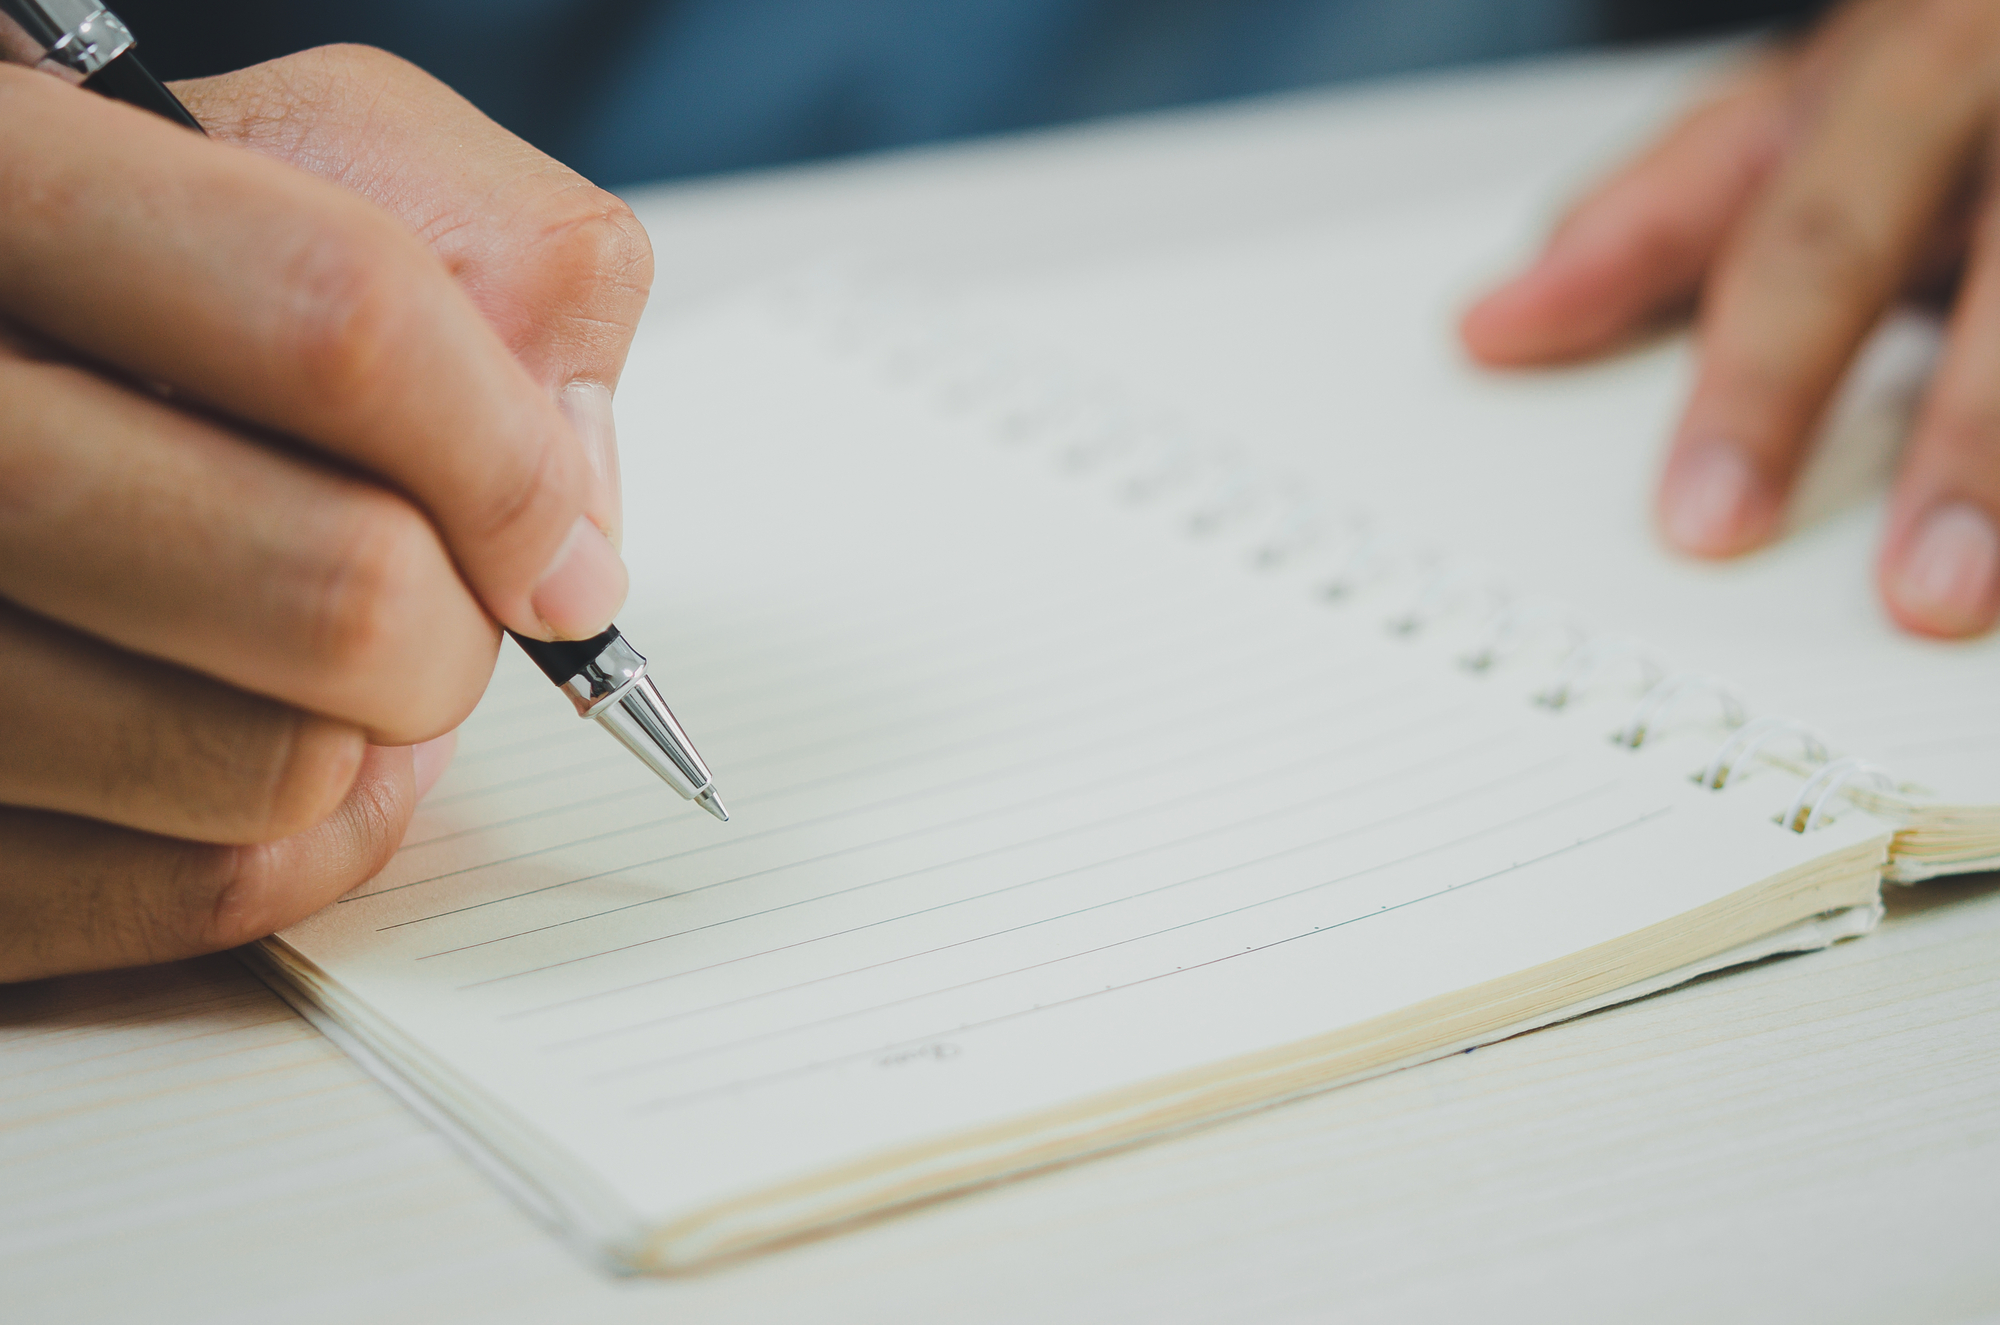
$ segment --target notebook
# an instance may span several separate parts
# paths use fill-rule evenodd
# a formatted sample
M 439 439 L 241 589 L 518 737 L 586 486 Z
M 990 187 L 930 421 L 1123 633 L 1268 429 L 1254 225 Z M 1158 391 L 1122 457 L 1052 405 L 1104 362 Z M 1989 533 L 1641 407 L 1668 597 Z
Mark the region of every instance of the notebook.
M 1671 633 L 1610 628 L 1448 539 L 1398 528 L 1337 472 L 1313 476 L 1220 380 L 1181 409 L 1102 340 L 1066 345 L 1089 301 L 1035 315 L 1033 291 L 951 300 L 841 278 L 789 280 L 645 328 L 621 395 L 635 594 L 621 618 L 725 789 L 734 819 L 725 826 L 669 794 L 510 651 L 398 855 L 376 880 L 244 954 L 255 970 L 583 1253 L 617 1271 L 688 1270 L 1489 1042 L 1743 962 L 1865 934 L 1880 914 L 1881 882 L 2000 865 L 2000 809 L 1942 765 L 1878 764 L 1836 731 L 1789 717 L 1780 687 L 1749 688 L 1681 657 Z M 1317 389 L 1293 384 L 1288 409 L 1331 434 L 1342 418 Z M 1617 387 L 1642 406 L 1674 367 L 1663 361 Z M 1200 264 L 1106 277 L 1150 281 L 1161 299 Z
M 1471 294 L 1523 260 L 1544 232 L 1546 201 L 1540 194 L 1478 191 L 1454 206 L 1395 212 L 1321 231 L 1187 250 L 1165 265 L 1150 259 L 954 291 L 956 305 L 1055 356 L 1113 376 L 1122 390 L 1192 427 L 1251 440 L 1261 458 L 1407 540 L 1489 560 L 1517 583 L 1586 612 L 1598 628 L 1669 642 L 1677 659 L 1721 673 L 1753 695 L 1924 781 L 1969 787 L 2000 802 L 2000 701 L 1989 680 L 2000 668 L 2000 640 L 1943 645 L 1902 635 L 1883 618 L 1872 575 L 1888 475 L 1938 341 L 1935 325 L 1911 316 L 1892 321 L 1862 361 L 1803 481 L 1787 538 L 1756 557 L 1711 564 L 1665 555 L 1652 532 L 1651 500 L 1659 463 L 1692 371 L 1684 340 L 1666 337 L 1577 370 L 1493 375 L 1471 371 L 1457 348 L 1453 324 Z

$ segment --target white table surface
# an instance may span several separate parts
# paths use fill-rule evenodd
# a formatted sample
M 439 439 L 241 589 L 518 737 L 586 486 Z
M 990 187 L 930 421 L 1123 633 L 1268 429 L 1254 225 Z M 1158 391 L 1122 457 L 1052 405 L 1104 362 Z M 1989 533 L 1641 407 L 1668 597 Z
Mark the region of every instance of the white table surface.
M 583 1266 L 498 1194 L 472 1167 L 226 957 L 0 990 L 0 1321 L 755 1321 L 1681 1320 L 1956 1321 L 2000 1313 L 2000 879 L 1985 877 L 1896 894 L 1884 928 L 1861 943 L 1748 969 L 1471 1053 L 681 1280 L 612 1281 Z M 645 193 L 638 202 L 662 256 L 661 307 L 827 250 L 890 248 L 920 272 L 989 280 L 1217 236 L 1273 231 L 1527 181 L 1551 202 L 1682 98 L 1712 52 L 1536 65 L 1140 120 Z

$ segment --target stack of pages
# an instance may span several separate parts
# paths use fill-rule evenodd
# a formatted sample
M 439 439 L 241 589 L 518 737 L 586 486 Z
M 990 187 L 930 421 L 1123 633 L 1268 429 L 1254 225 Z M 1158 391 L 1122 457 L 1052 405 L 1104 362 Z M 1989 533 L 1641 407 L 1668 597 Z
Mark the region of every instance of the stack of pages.
M 1992 646 L 1942 650 L 1897 640 L 1871 613 L 1798 604 L 1796 583 L 1830 586 L 1868 534 L 1866 506 L 1842 506 L 1791 560 L 1725 583 L 1639 568 L 1594 602 L 1592 574 L 1647 544 L 1623 477 L 1548 470 L 1546 451 L 1488 482 L 1472 454 L 1519 428 L 1575 458 L 1606 449 L 1646 466 L 1682 370 L 1672 347 L 1541 389 L 1482 383 L 1446 357 L 1434 323 L 1394 319 L 1446 300 L 1432 235 L 1426 244 L 1318 239 L 1033 291 L 933 300 L 843 283 L 793 283 L 647 328 L 621 395 L 635 592 L 620 624 L 658 654 L 660 683 L 729 796 L 727 826 L 671 795 L 510 652 L 401 852 L 378 879 L 246 955 L 275 986 L 586 1252 L 620 1269 L 683 1269 L 1463 1049 L 1745 961 L 1864 934 L 1879 916 L 1882 881 L 2000 866 L 2000 789 L 1977 784 L 2000 745 Z M 1378 373 L 1358 354 L 1260 382 L 1240 326 L 1199 315 L 1203 288 L 1225 302 L 1265 291 L 1280 331 L 1285 300 L 1310 290 L 1325 322 L 1402 357 Z M 1147 298 L 1221 331 L 1216 345 L 1154 348 Z M 1860 669 L 1843 678 L 1800 665 L 1835 646 Z M 1421 495 L 1436 529 L 1398 511 Z

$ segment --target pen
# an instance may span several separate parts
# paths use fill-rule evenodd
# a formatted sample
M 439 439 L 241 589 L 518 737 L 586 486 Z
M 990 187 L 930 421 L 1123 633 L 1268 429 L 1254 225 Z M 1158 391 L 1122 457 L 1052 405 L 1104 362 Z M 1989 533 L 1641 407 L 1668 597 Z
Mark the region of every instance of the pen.
M 134 51 L 136 41 L 127 26 L 110 11 L 88 0 L 0 0 L 0 59 L 37 68 L 110 97 L 148 110 L 198 132 L 202 128 L 190 112 L 140 63 Z
M 508 632 L 518 645 L 572 701 L 579 715 L 597 721 L 676 791 L 724 823 L 729 819 L 708 770 L 646 672 L 646 659 L 631 647 L 614 625 L 601 634 L 586 641 L 538 641 Z
M 579 714 L 603 726 L 673 789 L 724 823 L 729 819 L 708 770 L 648 675 L 645 658 L 628 644 L 614 625 L 591 640 L 542 642 L 508 632 L 525 653 L 570 698 Z M 200 133 L 203 127 L 181 102 L 138 61 L 134 35 L 116 15 L 89 0 L 0 0 L 0 60 L 34 67 L 104 95 L 146 109 Z

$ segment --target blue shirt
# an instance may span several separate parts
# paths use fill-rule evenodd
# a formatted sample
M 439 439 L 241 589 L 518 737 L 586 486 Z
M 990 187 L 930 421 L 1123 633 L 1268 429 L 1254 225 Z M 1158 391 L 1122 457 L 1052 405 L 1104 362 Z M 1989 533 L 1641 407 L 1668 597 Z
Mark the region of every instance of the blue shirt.
M 331 41 L 360 41 L 394 50 L 446 80 L 502 123 L 599 182 L 612 184 L 705 173 L 1045 124 L 1090 116 L 1550 50 L 1586 42 L 1597 32 L 1591 0 L 353 0 L 332 6 L 267 0 L 123 0 L 114 6 L 136 31 L 149 64 L 165 78 L 215 72 Z

